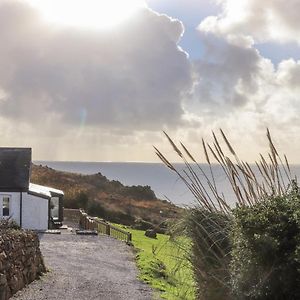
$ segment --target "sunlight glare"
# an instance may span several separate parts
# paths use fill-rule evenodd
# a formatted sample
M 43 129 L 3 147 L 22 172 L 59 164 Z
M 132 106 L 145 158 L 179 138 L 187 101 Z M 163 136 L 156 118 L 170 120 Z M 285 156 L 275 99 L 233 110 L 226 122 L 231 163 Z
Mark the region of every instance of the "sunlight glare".
M 99 29 L 104 29 L 113 27 L 121 23 L 130 18 L 133 14 L 146 5 L 144 0 L 28 0 L 32 5 L 40 11 L 45 19 L 49 22 L 67 26 L 85 27 Z

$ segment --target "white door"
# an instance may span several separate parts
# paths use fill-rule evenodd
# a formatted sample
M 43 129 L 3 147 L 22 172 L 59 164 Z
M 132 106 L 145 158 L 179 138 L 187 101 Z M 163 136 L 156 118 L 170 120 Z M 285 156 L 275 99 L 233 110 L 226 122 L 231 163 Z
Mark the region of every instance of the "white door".
M 11 196 L 9 195 L 0 195 L 0 217 L 3 218 L 8 218 L 12 215 L 11 208 Z

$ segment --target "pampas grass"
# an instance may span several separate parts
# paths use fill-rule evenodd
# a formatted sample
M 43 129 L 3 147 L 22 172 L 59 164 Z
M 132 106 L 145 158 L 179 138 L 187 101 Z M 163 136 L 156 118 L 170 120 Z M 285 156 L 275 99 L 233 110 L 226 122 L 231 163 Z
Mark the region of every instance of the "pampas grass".
M 200 206 L 212 212 L 230 213 L 230 203 L 234 202 L 240 206 L 251 206 L 261 201 L 269 196 L 280 196 L 285 195 L 292 181 L 292 178 L 289 163 L 285 154 L 283 160 L 274 145 L 270 132 L 267 129 L 267 137 L 269 144 L 269 152 L 266 156 L 260 155 L 260 159 L 255 162 L 256 169 L 248 163 L 240 160 L 229 140 L 221 128 L 220 131 L 221 137 L 225 144 L 229 153 L 226 152 L 219 139 L 213 131 L 213 143 L 209 144 L 202 140 L 203 151 L 206 162 L 209 166 L 210 174 L 206 174 L 201 166 L 185 145 L 181 143 L 177 146 L 168 134 L 164 132 L 167 139 L 176 153 L 183 161 L 185 168 L 180 170 L 171 163 L 161 151 L 154 147 L 156 153 L 160 160 L 183 181 L 194 196 Z M 223 171 L 227 181 L 233 192 L 235 199 L 225 199 L 224 195 L 218 190 L 213 170 L 213 163 L 219 165 Z M 204 177 L 204 181 L 200 178 L 199 173 Z
M 208 300 L 231 299 L 230 274 L 231 248 L 231 229 L 233 217 L 231 203 L 235 203 L 237 207 L 247 206 L 251 207 L 270 197 L 282 196 L 286 194 L 292 183 L 292 177 L 289 162 L 284 154 L 283 160 L 275 147 L 269 129 L 266 134 L 269 147 L 269 152 L 266 156 L 260 155 L 254 166 L 240 159 L 223 130 L 220 128 L 220 138 L 212 131 L 213 143 L 207 143 L 202 139 L 202 147 L 205 160 L 209 167 L 209 174 L 207 174 L 186 146 L 182 142 L 177 145 L 165 131 L 164 134 L 175 152 L 180 158 L 184 164 L 184 168 L 180 169 L 170 162 L 160 150 L 154 147 L 156 154 L 162 162 L 184 182 L 197 201 L 196 207 L 186 210 L 186 214 L 181 221 L 181 232 L 188 236 L 192 241 L 192 253 L 190 258 L 194 267 L 195 278 L 198 288 L 197 295 L 198 299 Z M 227 182 L 233 192 L 234 199 L 227 199 L 217 185 L 214 173 L 214 164 L 218 165 L 224 174 Z

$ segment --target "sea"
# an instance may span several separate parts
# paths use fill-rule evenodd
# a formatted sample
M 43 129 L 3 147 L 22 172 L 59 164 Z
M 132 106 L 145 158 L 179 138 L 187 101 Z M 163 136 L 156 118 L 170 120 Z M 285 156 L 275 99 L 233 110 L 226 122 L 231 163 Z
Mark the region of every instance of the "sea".
M 161 163 L 124 162 L 81 162 L 59 161 L 35 161 L 34 164 L 47 166 L 57 170 L 89 175 L 101 172 L 100 173 L 111 180 L 119 180 L 122 184 L 131 186 L 136 185 L 150 186 L 155 193 L 157 198 L 169 201 L 179 206 L 193 206 L 197 204 L 197 201 L 178 175 Z M 232 204 L 234 204 L 235 198 L 234 194 L 220 166 L 214 164 L 212 167 L 218 191 L 224 193 L 226 199 Z M 300 165 L 291 165 L 292 174 L 299 178 L 300 174 Z M 206 181 L 204 176 L 195 165 L 195 170 L 200 180 L 206 187 Z M 206 175 L 210 177 L 210 170 L 208 164 L 200 164 Z M 183 171 L 187 169 L 184 164 L 173 164 L 177 169 Z

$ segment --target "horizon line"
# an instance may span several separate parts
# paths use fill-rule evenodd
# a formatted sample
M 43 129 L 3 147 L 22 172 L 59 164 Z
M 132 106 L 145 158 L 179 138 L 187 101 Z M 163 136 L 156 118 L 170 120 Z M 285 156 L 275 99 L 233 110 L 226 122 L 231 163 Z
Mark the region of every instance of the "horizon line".
M 79 161 L 73 160 L 45 160 L 41 159 L 43 160 L 33 160 L 33 163 L 43 163 L 47 162 L 60 163 L 114 163 L 133 164 L 165 164 L 162 162 L 140 161 L 93 161 L 77 160 Z M 185 164 L 184 162 L 180 161 L 171 161 L 172 164 Z M 296 166 L 300 165 L 300 162 L 296 162 L 298 163 L 290 163 L 291 166 Z M 200 164 L 204 164 L 205 165 L 209 163 L 205 162 L 197 162 Z M 216 163 L 212 163 L 212 165 L 219 165 L 217 162 Z M 251 165 L 256 163 L 254 162 L 250 162 Z M 191 162 L 191 164 L 196 164 L 192 162 Z

